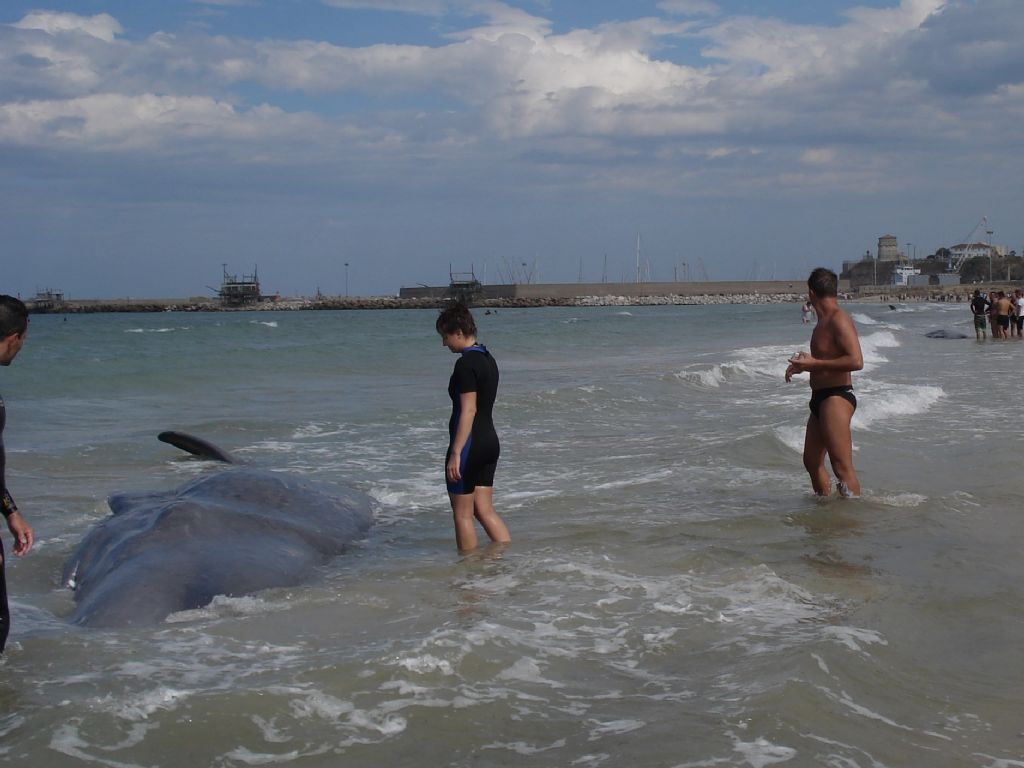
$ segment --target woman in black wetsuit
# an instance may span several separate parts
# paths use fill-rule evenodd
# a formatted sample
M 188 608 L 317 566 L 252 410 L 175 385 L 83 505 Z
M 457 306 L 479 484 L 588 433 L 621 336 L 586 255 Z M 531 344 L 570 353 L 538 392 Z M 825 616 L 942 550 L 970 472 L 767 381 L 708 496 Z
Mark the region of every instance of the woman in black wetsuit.
M 493 481 L 500 450 L 499 440 L 493 424 L 492 412 L 498 386 L 499 374 L 496 363 L 487 348 L 477 343 L 475 322 L 469 310 L 459 303 L 443 310 L 436 322 L 436 328 L 442 339 L 442 344 L 455 354 L 459 354 L 448 388 L 453 407 L 449 425 L 450 440 L 446 457 L 446 482 L 453 511 L 457 546 L 463 552 L 475 549 L 478 542 L 473 518 L 478 520 L 491 540 L 498 543 L 510 542 L 508 529 L 493 508 Z

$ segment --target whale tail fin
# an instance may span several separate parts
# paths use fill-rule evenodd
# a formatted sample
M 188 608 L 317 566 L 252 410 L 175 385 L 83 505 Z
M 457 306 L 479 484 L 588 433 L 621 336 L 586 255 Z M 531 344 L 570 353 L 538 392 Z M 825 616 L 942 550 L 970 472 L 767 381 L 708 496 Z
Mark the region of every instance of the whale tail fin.
M 174 446 L 191 454 L 207 459 L 220 461 L 231 464 L 238 462 L 227 452 L 207 441 L 188 434 L 174 431 L 165 431 L 158 434 L 158 440 Z

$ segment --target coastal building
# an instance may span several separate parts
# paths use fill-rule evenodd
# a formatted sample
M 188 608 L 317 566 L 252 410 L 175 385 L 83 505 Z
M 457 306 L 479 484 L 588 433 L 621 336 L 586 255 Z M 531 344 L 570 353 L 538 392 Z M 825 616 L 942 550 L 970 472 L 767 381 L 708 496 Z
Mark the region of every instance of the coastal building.
M 927 276 L 921 276 L 921 269 L 905 264 L 900 264 L 893 270 L 892 277 L 892 285 L 909 285 L 918 284 L 927 285 L 928 281 Z M 925 277 L 924 281 L 914 280 L 912 278 Z
M 29 307 L 34 311 L 52 311 L 57 309 L 65 304 L 65 296 L 63 292 L 50 289 L 37 291 L 36 296 L 28 302 Z
M 878 261 L 896 261 L 900 260 L 900 255 L 898 249 L 897 237 L 889 233 L 878 238 L 877 257 Z
M 224 264 L 222 282 L 219 289 L 215 289 L 218 297 L 225 306 L 236 306 L 259 302 L 263 298 L 258 277 L 258 269 L 254 267 L 254 272 L 251 276 L 243 274 L 240 279 L 237 275 L 229 275 L 226 270 L 226 264 Z

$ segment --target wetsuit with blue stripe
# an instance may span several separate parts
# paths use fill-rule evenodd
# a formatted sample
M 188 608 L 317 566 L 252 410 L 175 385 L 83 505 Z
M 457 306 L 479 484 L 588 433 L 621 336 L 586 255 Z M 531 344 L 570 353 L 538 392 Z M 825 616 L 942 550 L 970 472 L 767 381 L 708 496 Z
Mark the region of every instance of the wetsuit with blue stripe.
M 484 346 L 477 344 L 463 350 L 451 377 L 448 390 L 453 406 L 449 427 L 450 439 L 446 460 L 451 455 L 452 445 L 458 430 L 461 411 L 461 394 L 475 392 L 477 397 L 477 410 L 469 437 L 462 451 L 460 464 L 461 480 L 447 483 L 448 491 L 457 494 L 471 494 L 477 486 L 492 487 L 496 466 L 500 453 L 500 445 L 493 421 L 492 413 L 498 387 L 499 373 L 495 360 Z

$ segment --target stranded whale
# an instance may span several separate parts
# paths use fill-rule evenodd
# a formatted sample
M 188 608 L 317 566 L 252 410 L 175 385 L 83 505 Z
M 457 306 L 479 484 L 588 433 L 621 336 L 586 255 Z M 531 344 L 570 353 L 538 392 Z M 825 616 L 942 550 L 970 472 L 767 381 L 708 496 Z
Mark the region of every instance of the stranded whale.
M 372 524 L 371 498 L 351 488 L 325 486 L 293 475 L 243 467 L 234 467 L 203 476 L 171 491 L 113 495 L 108 502 L 113 514 L 96 525 L 79 544 L 64 567 L 63 583 L 75 590 L 76 607 L 69 621 L 87 626 L 115 626 L 156 624 L 174 612 L 205 606 L 217 595 L 239 596 L 269 588 L 299 584 L 315 577 L 316 569 L 343 552 L 350 543 L 362 537 Z M 205 441 L 181 433 L 164 432 L 158 438 L 203 457 L 232 463 L 230 455 Z

